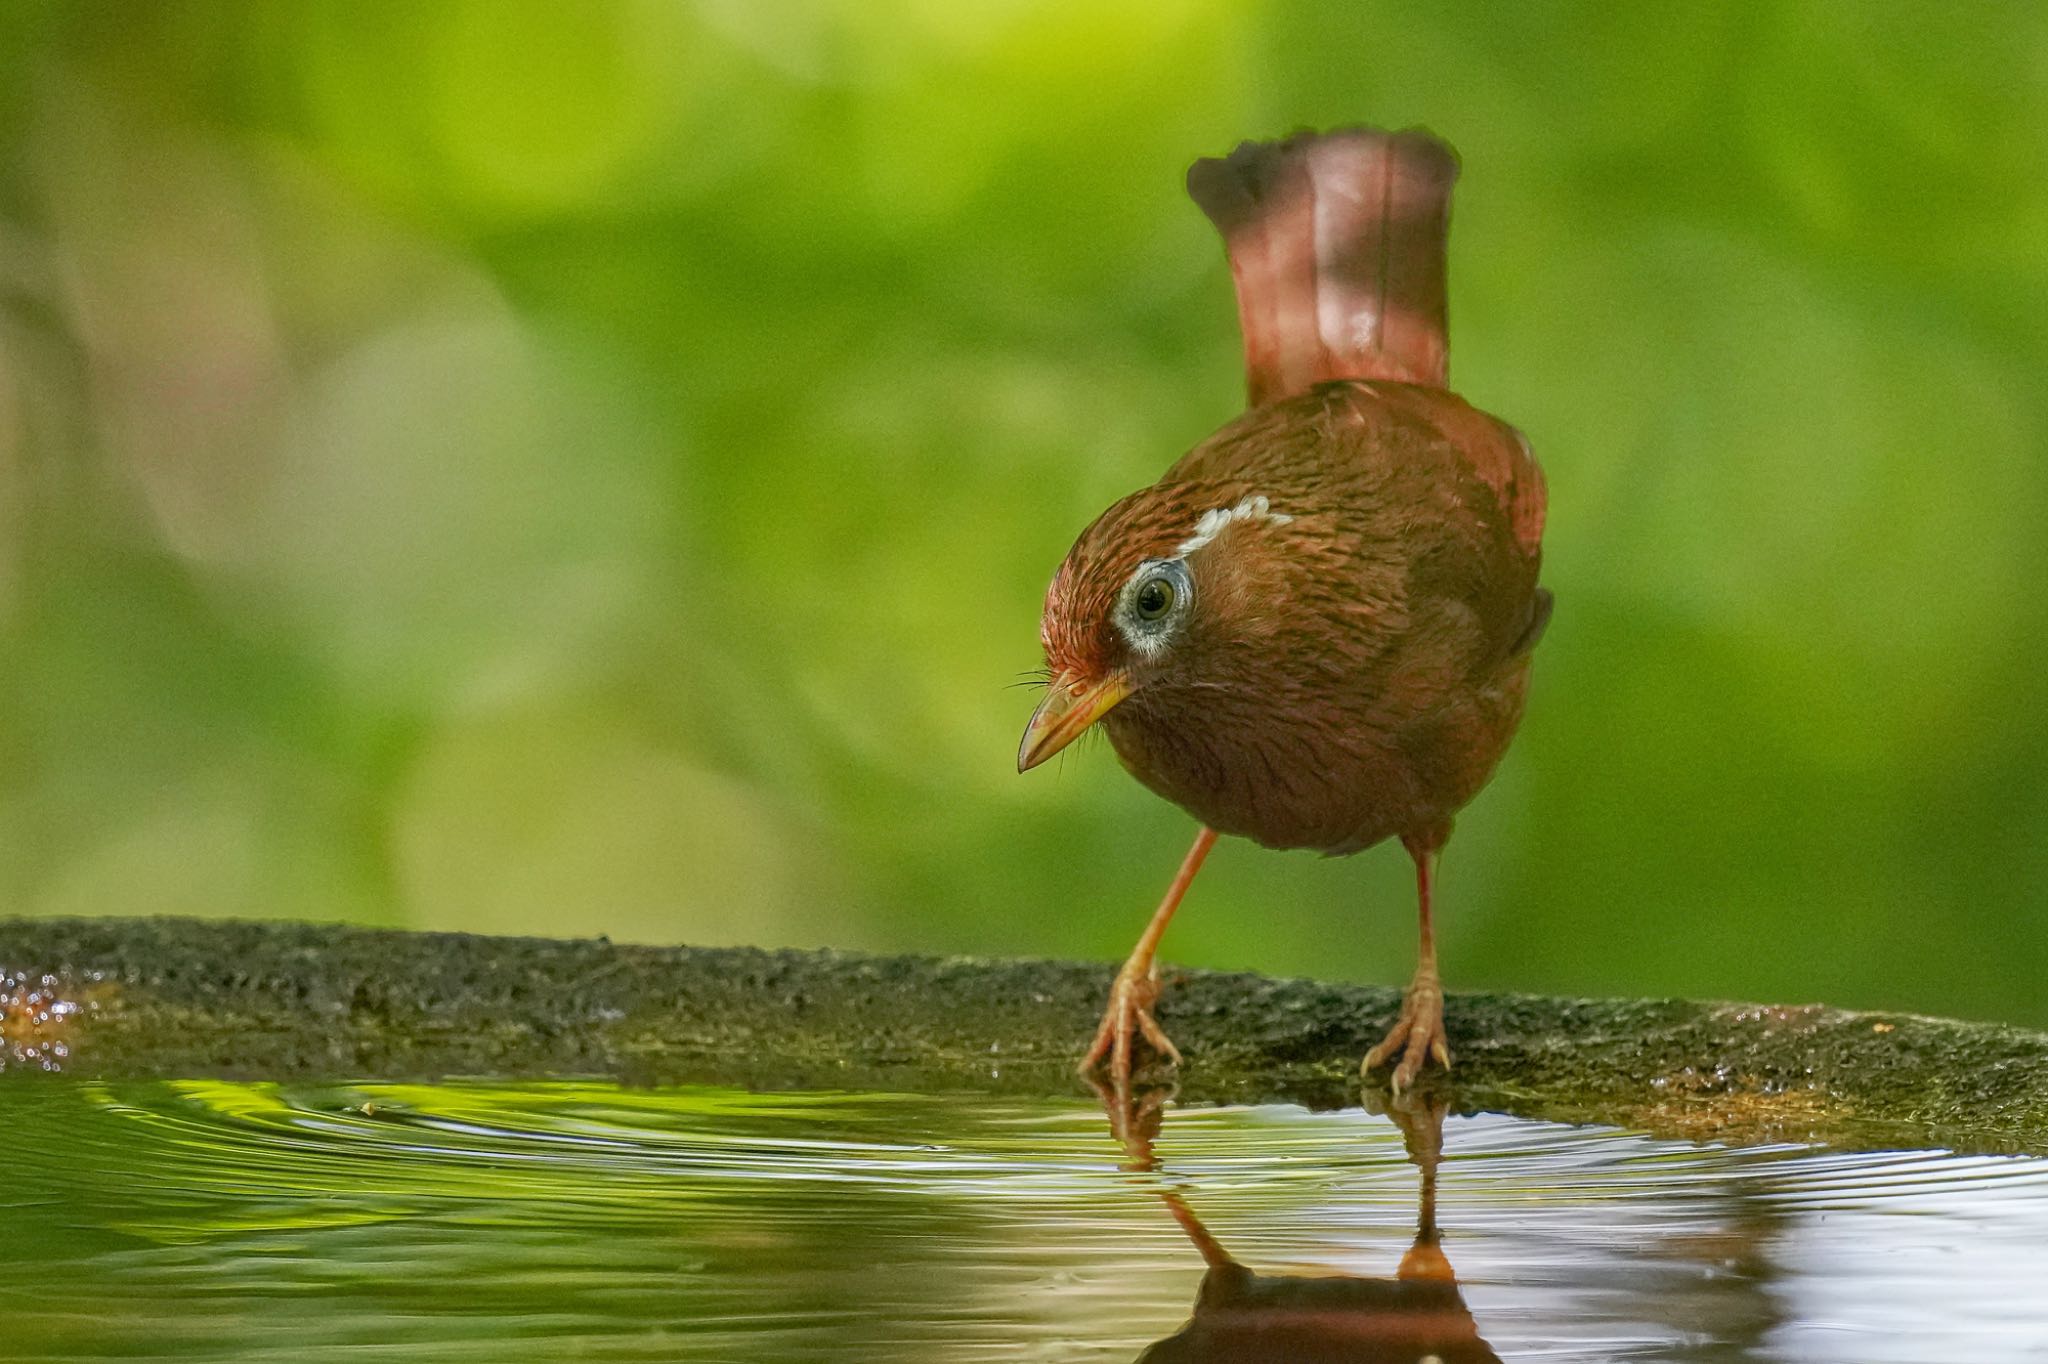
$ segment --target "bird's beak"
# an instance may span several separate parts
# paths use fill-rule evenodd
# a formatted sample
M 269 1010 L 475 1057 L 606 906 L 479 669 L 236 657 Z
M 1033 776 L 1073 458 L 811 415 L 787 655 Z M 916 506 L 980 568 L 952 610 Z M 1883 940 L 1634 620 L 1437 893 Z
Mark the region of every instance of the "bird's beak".
M 1060 751 L 1129 695 L 1132 685 L 1128 675 L 1119 669 L 1095 681 L 1064 673 L 1056 678 L 1027 726 L 1019 749 L 1018 769 L 1025 772 Z

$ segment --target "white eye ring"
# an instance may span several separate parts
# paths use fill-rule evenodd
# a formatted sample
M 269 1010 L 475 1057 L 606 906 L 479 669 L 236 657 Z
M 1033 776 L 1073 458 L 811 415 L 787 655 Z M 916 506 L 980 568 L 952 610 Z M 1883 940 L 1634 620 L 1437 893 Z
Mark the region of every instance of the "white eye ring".
M 1193 578 L 1185 563 L 1177 558 L 1143 560 L 1122 590 L 1111 618 L 1132 651 L 1142 657 L 1153 657 L 1169 646 L 1184 624 L 1195 594 Z

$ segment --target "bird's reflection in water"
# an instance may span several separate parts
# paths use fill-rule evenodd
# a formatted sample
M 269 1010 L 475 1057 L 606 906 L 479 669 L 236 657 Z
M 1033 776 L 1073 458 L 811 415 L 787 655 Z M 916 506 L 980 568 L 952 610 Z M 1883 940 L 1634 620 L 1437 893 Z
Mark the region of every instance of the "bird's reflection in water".
M 1179 1192 L 1162 1187 L 1158 1194 L 1207 1265 L 1189 1321 L 1175 1335 L 1151 1345 L 1137 1364 L 1478 1364 L 1500 1358 L 1481 1337 L 1440 1243 L 1434 1205 L 1445 1108 L 1442 1102 L 1414 1097 L 1389 1112 L 1403 1133 L 1409 1156 L 1421 1173 L 1416 1238 L 1390 1277 L 1262 1275 L 1237 1262 L 1207 1229 Z M 1167 1095 L 1159 1091 L 1135 1100 L 1104 1089 L 1103 1097 L 1113 1130 L 1127 1151 L 1126 1169 L 1149 1172 L 1157 1167 L 1153 1149 Z

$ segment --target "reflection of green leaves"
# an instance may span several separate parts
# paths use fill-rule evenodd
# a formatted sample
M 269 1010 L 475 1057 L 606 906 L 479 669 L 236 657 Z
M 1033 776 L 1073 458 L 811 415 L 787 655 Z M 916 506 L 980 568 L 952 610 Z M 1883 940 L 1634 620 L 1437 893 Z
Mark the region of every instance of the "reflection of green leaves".
M 65 1104 L 68 1120 L 95 1132 L 96 1150 L 124 1152 L 135 1195 L 118 1214 L 118 1230 L 167 1243 L 192 1243 L 255 1232 L 348 1227 L 427 1216 L 454 1217 L 471 1224 L 512 1226 L 553 1217 L 564 1203 L 619 1224 L 665 1225 L 735 1200 L 764 1179 L 790 1197 L 831 1186 L 990 1197 L 993 1183 L 1013 1176 L 1018 1122 L 1091 1148 L 1097 1139 L 1093 1116 L 1011 1102 L 989 1104 L 964 1124 L 945 1102 L 910 1096 L 817 1094 L 759 1095 L 717 1089 L 625 1090 L 604 1083 L 394 1085 L 306 1088 L 210 1081 L 79 1086 L 98 1114 Z M 1072 1178 L 1104 1167 L 1092 1150 L 1084 1158 L 1067 1151 L 1045 1161 L 1044 1178 Z
M 1464 153 L 1452 271 L 1459 384 L 1530 431 L 1555 490 L 1547 575 L 1560 596 L 1524 741 L 1451 850 L 1443 931 L 1454 984 L 1819 996 L 2041 1020 L 2041 949 L 2004 931 L 2048 869 L 2048 724 L 2017 701 L 2045 665 L 2048 202 L 2043 12 L 1962 15 L 1792 0 L 1661 13 L 1591 3 L 1504 11 L 1238 0 L 804 3 L 213 3 L 167 7 L 0 6 L 0 365 L 0 892 L 11 910 L 323 914 L 431 925 L 967 950 L 1120 951 L 1171 868 L 1187 822 L 1125 780 L 1098 746 L 1021 780 L 1010 770 L 1044 582 L 1082 524 L 1234 410 L 1240 389 L 1221 253 L 1178 183 L 1189 158 L 1308 122 L 1429 123 Z M 1399 859 L 1324 865 L 1236 848 L 1220 855 L 1173 941 L 1202 961 L 1399 979 L 1410 960 Z
M 1281 1107 L 1167 1110 L 1143 1171 L 1091 1102 L 954 1095 L 637 1090 L 581 1082 L 304 1087 L 214 1082 L 78 1085 L 59 1078 L 0 1085 L 0 1125 L 11 1137 L 5 1204 L 20 1234 L 0 1238 L 0 1292 L 9 1358 L 292 1359 L 925 1360 L 1131 1358 L 1185 1321 L 1210 1247 L 1191 1241 L 1187 1213 L 1233 1257 L 1258 1274 L 1392 1278 L 1414 1241 L 1420 1179 L 1401 1129 L 1382 1117 Z M 1843 1301 L 1915 1288 L 1907 1313 L 1943 1342 L 1980 1324 L 1991 1347 L 2011 1339 L 2011 1312 L 1955 1313 L 1958 1293 L 1994 1306 L 2028 1302 L 2040 1268 L 2013 1253 L 2048 1223 L 2044 1162 L 1888 1151 L 1861 1155 L 1784 1145 L 1731 1149 L 1482 1115 L 1448 1120 L 1437 1207 L 1460 1269 L 1485 1290 L 1480 1328 L 1535 1345 L 1623 1339 L 1681 1358 L 1721 1319 L 1746 1332 L 1778 1302 Z M 1778 1247 L 1878 1244 L 1888 1273 L 1853 1255 L 1775 1256 Z M 1732 1259 L 1783 1266 L 1782 1281 L 1728 1271 Z M 1518 1284 L 1523 1305 L 1488 1320 Z

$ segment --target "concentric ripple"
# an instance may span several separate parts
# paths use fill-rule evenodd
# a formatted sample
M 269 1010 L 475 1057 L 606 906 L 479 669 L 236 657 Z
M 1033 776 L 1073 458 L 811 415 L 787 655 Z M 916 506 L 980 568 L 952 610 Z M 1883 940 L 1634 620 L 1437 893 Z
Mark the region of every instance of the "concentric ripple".
M 1133 1172 L 1100 1111 L 1079 1103 L 863 1094 L 758 1095 L 715 1089 L 630 1090 L 594 1083 L 297 1088 L 216 1082 L 103 1086 L 58 1080 L 0 1086 L 0 1122 L 12 1140 L 0 1200 L 0 1360 L 947 1361 L 1131 1360 L 1177 1332 L 1182 1350 L 1213 1338 L 1188 1324 L 1209 1252 L 1242 1263 L 1283 1299 L 1296 1277 L 1344 1280 L 1343 1339 L 1387 1341 L 1386 1322 L 1362 1324 L 1414 1245 L 1421 1178 L 1399 1130 L 1384 1117 L 1280 1108 L 1172 1110 L 1156 1140 L 1157 1170 Z M 1479 1117 L 1447 1122 L 1436 1209 L 1459 1327 L 1498 1358 L 1559 1360 L 2048 1361 L 2048 1161 L 1912 1152 L 1700 1147 L 1618 1131 Z

